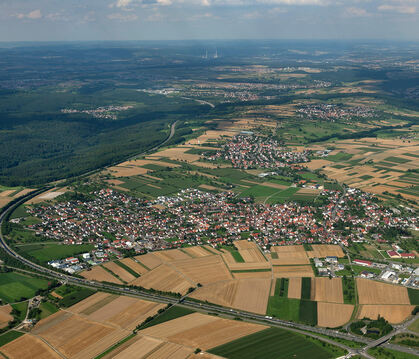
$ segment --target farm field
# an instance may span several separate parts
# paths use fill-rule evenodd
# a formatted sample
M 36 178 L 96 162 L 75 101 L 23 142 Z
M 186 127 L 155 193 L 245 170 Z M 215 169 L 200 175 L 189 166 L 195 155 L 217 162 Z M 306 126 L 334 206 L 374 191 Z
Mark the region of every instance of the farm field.
M 0 352 L 4 354 L 7 358 L 14 359 L 30 358 L 33 359 L 58 359 L 63 358 L 58 354 L 45 343 L 40 339 L 30 334 L 26 334 L 0 347 Z
M 252 278 L 246 279 L 225 281 L 211 284 L 197 289 L 191 294 L 191 298 L 199 299 L 203 301 L 207 300 L 211 303 L 217 304 L 242 310 L 261 314 L 265 313 L 269 295 L 271 282 L 270 278 L 266 279 Z
M 86 270 L 80 273 L 81 276 L 89 280 L 94 280 L 99 281 L 108 282 L 116 284 L 123 284 L 123 282 L 100 266 L 95 266 L 90 269 L 91 270 Z
M 271 263 L 274 265 L 292 265 L 301 264 L 299 265 L 310 264 L 309 259 L 302 245 L 295 245 L 293 246 L 275 246 L 271 247 L 271 252 L 276 253 L 276 258 L 271 257 Z
M 13 320 L 13 316 L 9 313 L 12 311 L 12 307 L 9 305 L 2 305 L 4 306 L 0 306 L 0 329 L 5 327 L 7 326 L 9 321 L 12 320 Z
M 0 298 L 4 301 L 9 303 L 19 301 L 23 299 L 21 298 L 27 299 L 33 297 L 38 289 L 48 289 L 48 281 L 44 279 L 37 278 L 26 275 L 20 274 L 16 272 L 8 272 L 6 273 L 0 273 Z
M 285 266 L 273 266 L 273 273 L 274 277 L 279 278 L 304 277 L 314 277 L 314 274 L 311 266 L 309 265 L 297 265 L 287 266 L 283 265 Z
M 398 324 L 402 322 L 408 318 L 412 313 L 412 312 L 415 307 L 410 305 L 404 305 L 391 304 L 387 305 L 361 305 L 358 311 L 357 319 L 367 318 L 375 320 L 379 317 L 385 318 L 389 323 L 394 324 Z
M 103 263 L 103 267 L 109 270 L 117 276 L 122 281 L 127 283 L 132 281 L 136 278 L 134 276 L 123 268 L 114 262 L 108 262 L 104 264 Z
M 170 342 L 204 350 L 221 345 L 244 336 L 266 329 L 266 326 L 219 318 L 198 313 L 194 313 L 189 315 L 145 329 L 140 331 L 139 334 L 153 337 Z
M 315 301 L 321 302 L 342 303 L 344 302 L 343 297 L 342 283 L 341 278 L 331 278 L 333 279 L 325 278 L 312 278 L 311 287 L 311 299 Z
M 91 251 L 94 247 L 93 245 L 89 244 L 74 245 L 52 244 L 41 244 L 31 244 L 23 245 L 18 247 L 19 251 L 30 256 L 35 258 L 42 263 L 46 263 L 51 260 L 57 259 L 61 259 L 73 256 L 82 253 Z
M 332 328 L 342 326 L 350 321 L 354 308 L 354 306 L 349 304 L 328 303 L 324 302 L 318 302 L 317 304 L 318 326 L 324 327 L 328 327 Z
M 141 286 L 148 289 L 153 289 L 166 292 L 178 293 L 185 294 L 189 288 L 195 286 L 196 283 L 188 279 L 173 268 L 165 264 L 163 264 L 151 271 L 136 279 L 129 284 L 137 286 Z
M 308 356 L 315 359 L 330 358 L 332 355 L 328 350 L 301 335 L 296 334 L 277 328 L 270 328 L 265 330 L 231 342 L 209 350 L 209 352 L 226 358 L 235 359 L 257 358 L 262 357 L 268 359 L 308 358 Z
M 401 304 L 410 305 L 410 301 L 406 287 L 398 286 L 360 278 L 356 278 L 356 283 L 358 290 L 359 304 Z

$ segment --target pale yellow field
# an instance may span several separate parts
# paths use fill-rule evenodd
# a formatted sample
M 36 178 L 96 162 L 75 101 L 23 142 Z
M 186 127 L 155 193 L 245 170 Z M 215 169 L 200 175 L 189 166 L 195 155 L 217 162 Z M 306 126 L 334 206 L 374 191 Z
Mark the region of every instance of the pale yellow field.
M 0 198 L 2 197 L 6 197 L 15 192 L 15 190 L 6 190 L 1 192 L 0 193 Z
M 94 294 L 79 302 L 67 309 L 70 311 L 76 314 L 81 313 L 86 311 L 89 312 L 94 308 L 109 297 L 111 297 L 111 294 L 103 292 L 98 292 Z
M 189 288 L 195 286 L 195 283 L 188 280 L 168 265 L 164 264 L 136 279 L 129 284 L 141 286 L 148 289 L 152 288 L 156 290 L 178 293 L 185 294 Z
M 203 284 L 203 285 L 219 281 L 228 280 L 233 278 L 230 273 L 221 257 L 222 256 L 210 255 L 209 256 L 198 258 L 192 258 L 184 260 L 173 262 L 172 263 L 185 277 L 190 279 L 195 282 Z M 204 251 L 204 249 L 200 249 Z
M 8 304 L 0 307 L 0 328 L 2 328 L 6 327 L 9 321 L 13 320 L 13 317 L 10 313 L 12 309 L 12 307 Z
M 325 277 L 318 277 L 312 278 L 311 285 L 311 299 L 315 301 L 322 302 L 340 303 L 344 303 L 343 297 L 342 282 L 341 278 L 334 278 L 330 279 Z
M 311 266 L 309 265 L 296 265 L 292 266 L 273 266 L 273 273 L 274 277 L 279 278 L 305 277 L 314 277 L 314 274 Z
M 11 197 L 0 197 L 0 208 L 4 206 L 13 200 L 13 198 Z
M 342 248 L 338 245 L 330 245 L 322 244 L 320 245 L 313 245 L 311 246 L 313 250 L 312 251 L 308 251 L 306 252 L 309 258 L 313 258 L 316 257 L 320 258 L 324 258 L 328 256 L 335 256 L 339 258 L 345 257 Z
M 246 279 L 218 282 L 199 288 L 192 293 L 191 297 L 204 301 L 207 300 L 212 303 L 260 314 L 265 314 L 270 290 L 271 278 L 248 278 Z
M 271 258 L 271 263 L 274 265 L 283 265 L 306 264 L 310 263 L 308 256 L 304 250 L 303 246 L 297 245 L 293 245 L 291 246 L 277 246 L 271 247 L 271 251 L 277 253 L 278 258 Z
M 378 316 L 382 317 L 392 324 L 397 324 L 402 322 L 408 318 L 411 314 L 415 306 L 407 305 L 361 305 L 357 317 L 358 319 L 367 318 L 374 319 L 378 319 Z
M 194 162 L 200 159 L 201 156 L 199 155 L 194 154 L 186 153 L 190 148 L 184 147 L 178 147 L 180 146 L 176 147 L 165 149 L 156 153 L 159 156 L 168 158 L 172 160 L 179 161 Z M 153 155 L 148 156 L 152 158 Z
M 258 278 L 271 278 L 272 276 L 272 272 L 270 271 L 264 271 L 260 272 L 233 272 L 233 275 L 235 279 L 239 279 Z
M 113 166 L 115 167 L 110 167 L 108 170 L 113 176 L 118 177 L 129 177 L 137 175 L 142 175 L 147 173 L 152 170 L 141 167 L 132 166 L 128 167 L 120 166 Z
M 138 336 L 134 342 L 129 346 L 123 350 L 118 353 L 113 354 L 111 358 L 118 359 L 139 359 L 144 358 L 150 353 L 163 344 L 163 341 L 155 338 L 140 336 Z
M 358 291 L 359 303 L 362 304 L 410 304 L 407 288 L 390 284 L 383 283 L 366 279 L 358 278 L 357 277 L 356 282 Z
M 257 249 L 258 249 L 258 246 L 254 242 L 246 240 L 238 240 L 233 242 L 234 246 L 237 247 L 238 250 Z
M 318 302 L 317 306 L 318 316 L 318 326 L 324 327 L 328 327 L 333 328 L 341 326 L 347 323 L 351 318 L 354 307 L 353 305 L 347 304 L 330 303 Z
M 302 278 L 300 277 L 296 277 L 294 278 L 289 278 L 288 291 L 288 298 L 300 299 L 301 297 L 301 292 Z
M 153 252 L 153 256 L 154 255 L 159 258 L 163 261 L 169 262 L 174 261 L 186 259 L 190 259 L 192 257 L 179 249 L 172 249 L 170 250 L 159 251 Z
M 115 274 L 123 281 L 128 283 L 129 282 L 133 281 L 135 278 L 133 275 L 121 267 L 117 264 L 113 262 L 108 262 L 102 265 L 104 266 L 104 267 L 110 270 Z
M 41 340 L 29 334 L 26 334 L 15 340 L 6 344 L 5 346 L 0 347 L 0 351 L 6 355 L 10 359 L 59 359 L 63 358 Z
M 144 275 L 147 271 L 147 269 L 132 258 L 125 258 L 119 261 L 121 261 L 121 262 L 130 268 L 135 272 L 142 275 L 143 273 Z
M 122 284 L 124 283 L 108 272 L 103 268 L 100 266 L 95 266 L 90 270 L 86 270 L 80 273 L 80 275 L 89 280 L 102 281 L 104 281 L 117 284 Z
M 265 258 L 258 248 L 252 248 L 254 249 L 239 250 L 239 252 L 242 257 L 246 263 L 262 263 L 267 262 Z
M 260 262 L 246 263 L 242 263 L 236 262 L 231 253 L 225 250 L 223 250 L 223 252 L 222 256 L 227 265 L 230 270 L 245 270 L 260 269 L 271 268 L 271 264 L 265 260 Z
M 153 337 L 194 348 L 200 348 L 204 350 L 215 347 L 250 334 L 257 332 L 266 328 L 265 326 L 254 324 L 212 317 L 198 313 L 194 313 L 189 315 L 142 330 L 140 334 Z
M 73 315 L 69 313 L 58 312 L 49 317 L 45 320 L 41 320 L 34 328 L 33 333 L 45 340 L 67 357 L 79 359 L 94 357 L 108 347 L 109 343 L 113 343 L 128 335 L 129 331 L 117 329 L 114 327 L 90 321 L 83 318 L 77 315 Z
M 154 255 L 154 253 L 147 253 L 149 254 L 141 255 L 134 257 L 136 260 L 145 265 L 145 266 L 151 270 L 162 264 L 163 262 L 160 258 Z
M 197 246 L 193 246 L 195 247 L 189 247 L 182 249 L 186 252 L 193 257 L 204 257 L 214 255 L 211 253 L 204 248 Z

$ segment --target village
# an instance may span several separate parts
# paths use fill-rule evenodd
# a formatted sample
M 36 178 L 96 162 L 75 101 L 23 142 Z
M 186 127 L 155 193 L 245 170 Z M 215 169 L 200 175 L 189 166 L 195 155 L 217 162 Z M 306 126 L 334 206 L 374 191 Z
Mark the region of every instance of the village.
M 293 202 L 271 205 L 255 203 L 249 198 L 238 198 L 234 192 L 211 193 L 193 189 L 183 190 L 174 196 L 161 196 L 154 200 L 143 200 L 109 189 L 104 189 L 95 193 L 95 198 L 90 201 L 73 201 L 48 205 L 42 204 L 28 209 L 31 215 L 41 219 L 40 223 L 28 225 L 27 229 L 34 231 L 38 235 L 67 244 L 93 243 L 96 249 L 77 257 L 49 261 L 49 265 L 72 274 L 110 260 L 123 258 L 127 251 L 138 254 L 171 248 L 208 244 L 215 248 L 232 245 L 234 240 L 247 239 L 256 242 L 265 253 L 270 253 L 273 246 L 316 243 L 335 244 L 348 248 L 355 243 L 362 243 L 372 239 L 378 243 L 388 243 L 381 233 L 375 233 L 375 228 L 417 229 L 417 218 L 413 216 L 404 216 L 376 203 L 371 195 L 350 187 L 343 193 L 339 191 L 323 190 L 320 194 L 325 204 L 319 207 L 303 206 Z M 359 275 L 369 278 L 379 277 L 386 281 L 401 282 L 398 273 L 407 272 L 410 279 L 403 284 L 419 286 L 418 275 L 412 268 L 401 265 L 397 267 L 371 263 L 367 264 L 353 263 L 366 267 L 365 273 Z M 319 275 L 334 276 L 344 269 L 341 263 L 335 262 L 333 257 L 324 263 L 317 258 L 314 263 Z M 415 258 L 415 254 L 407 252 L 393 244 L 393 250 L 388 250 L 388 257 Z M 367 267 L 377 267 L 383 270 L 369 273 Z
M 372 108 L 365 106 L 356 106 L 350 107 L 338 105 L 330 104 L 309 104 L 307 105 L 300 105 L 297 111 L 300 115 L 306 117 L 310 119 L 318 119 L 325 120 L 333 122 L 338 119 L 340 120 L 344 119 L 359 118 L 369 118 L 377 116 L 375 112 Z
M 275 168 L 288 166 L 288 165 L 308 162 L 312 151 L 306 150 L 299 152 L 291 151 L 286 148 L 281 146 L 277 140 L 270 138 L 263 138 L 260 136 L 254 136 L 252 132 L 243 133 L 232 138 L 232 140 L 223 145 L 223 149 L 207 156 L 205 158 L 210 161 L 224 160 L 230 162 L 234 168 L 246 169 L 257 168 Z

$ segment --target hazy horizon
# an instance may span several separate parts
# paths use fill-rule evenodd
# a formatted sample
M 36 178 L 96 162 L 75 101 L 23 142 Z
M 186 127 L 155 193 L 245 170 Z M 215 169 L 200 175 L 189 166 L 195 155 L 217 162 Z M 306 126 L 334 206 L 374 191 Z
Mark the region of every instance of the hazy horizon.
M 78 0 L 69 0 L 64 2 L 56 0 L 0 0 L 0 42 L 30 41 L 123 41 L 225 40 L 257 40 L 262 39 L 281 40 L 392 40 L 419 41 L 418 0 L 371 0 L 367 1 L 351 0 L 334 1 L 328 0 L 125 0 L 92 0 L 85 2 Z

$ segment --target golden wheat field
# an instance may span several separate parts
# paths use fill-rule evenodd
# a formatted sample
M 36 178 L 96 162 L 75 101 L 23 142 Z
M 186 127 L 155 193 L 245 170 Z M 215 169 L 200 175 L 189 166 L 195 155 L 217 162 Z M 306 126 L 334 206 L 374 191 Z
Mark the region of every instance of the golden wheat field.
M 321 302 L 317 302 L 318 320 L 318 325 L 322 327 L 328 327 L 332 328 L 341 326 L 347 323 L 350 319 L 354 310 L 354 306 L 349 304 L 327 303 Z
M 367 279 L 357 278 L 356 283 L 358 291 L 359 303 L 362 304 L 404 304 L 409 305 L 410 303 L 407 288 L 400 286 L 369 280 Z
M 415 306 L 407 305 L 361 305 L 359 309 L 357 317 L 358 319 L 367 318 L 374 319 L 378 319 L 378 316 L 385 318 L 389 323 L 393 324 L 397 324 L 402 322 L 408 318 L 411 314 Z

